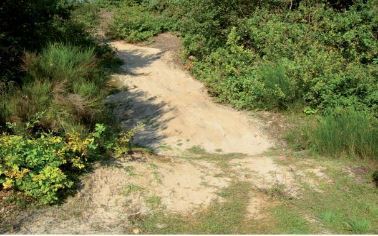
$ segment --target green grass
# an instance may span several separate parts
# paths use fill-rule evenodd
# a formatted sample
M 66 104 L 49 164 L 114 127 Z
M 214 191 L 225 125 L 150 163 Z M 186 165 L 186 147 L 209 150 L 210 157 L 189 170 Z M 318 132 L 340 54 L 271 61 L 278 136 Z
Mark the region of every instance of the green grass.
M 143 187 L 133 184 L 130 184 L 126 186 L 124 191 L 125 195 L 129 195 L 136 192 L 143 191 Z
M 103 116 L 100 111 L 104 110 L 102 100 L 106 94 L 105 83 L 108 77 L 99 64 L 93 48 L 83 49 L 69 45 L 59 44 L 50 44 L 39 54 L 26 53 L 24 68 L 26 72 L 26 77 L 24 82 L 20 88 L 14 88 L 1 94 L 0 108 L 2 111 L 1 120 L 16 123 L 20 126 L 27 123 L 39 114 L 43 114 L 35 124 L 39 126 L 45 131 L 53 131 L 57 132 L 68 131 L 77 131 L 81 133 L 86 133 L 91 126 Z
M 299 212 L 297 214 L 310 216 L 316 220 L 312 224 L 313 232 L 348 233 L 374 233 L 378 232 L 378 202 L 376 197 L 378 192 L 377 188 L 372 183 L 371 175 L 374 170 L 376 164 L 366 163 L 366 167 L 369 171 L 356 178 L 348 175 L 345 171 L 346 166 L 361 166 L 355 161 L 343 161 L 337 160 L 327 161 L 317 160 L 316 163 L 321 163 L 327 166 L 328 171 L 326 171 L 328 177 L 332 182 L 321 180 L 317 181 L 321 192 L 316 191 L 310 187 L 304 186 L 303 195 L 298 199 L 288 200 L 282 199 L 285 209 L 294 212 Z M 279 214 L 274 215 L 279 216 Z
M 352 109 L 342 109 L 341 108 L 333 111 L 324 116 L 319 117 L 316 121 L 313 116 L 304 120 L 307 122 L 297 125 L 291 130 L 287 136 L 287 140 L 291 143 L 294 148 L 299 149 L 310 149 L 322 155 L 328 156 L 339 157 L 363 158 L 377 159 L 378 155 L 378 132 L 377 119 L 369 113 Z
M 341 154 L 353 156 L 377 158 L 378 156 L 378 127 L 375 118 L 364 112 L 352 110 L 342 110 L 344 111 L 334 113 L 327 115 L 320 119 L 318 126 L 312 132 L 310 136 L 310 141 L 315 150 L 322 154 L 330 154 L 335 156 Z
M 319 178 L 308 173 L 308 177 L 315 178 L 318 185 L 316 189 L 304 182 L 299 197 L 287 197 L 279 185 L 269 190 L 260 192 L 268 199 L 260 213 L 262 217 L 256 218 L 247 217 L 247 208 L 251 191 L 258 191 L 248 182 L 237 181 L 236 174 L 230 167 L 229 161 L 236 157 L 224 157 L 224 155 L 203 153 L 199 155 L 188 159 L 195 163 L 195 160 L 206 160 L 219 164 L 225 175 L 233 179 L 230 185 L 219 192 L 219 196 L 224 199 L 219 202 L 213 202 L 208 208 L 204 208 L 191 215 L 167 213 L 163 208 L 157 208 L 149 215 L 137 222 L 135 226 L 141 229 L 142 233 L 195 233 L 223 234 L 235 233 L 278 233 L 295 234 L 318 233 L 378 233 L 378 203 L 376 199 L 378 191 L 372 183 L 372 174 L 376 165 L 370 160 L 362 164 L 369 170 L 356 178 L 350 176 L 344 171 L 348 167 L 360 167 L 360 161 L 349 159 L 339 159 L 315 158 L 309 162 L 293 157 L 281 162 L 280 165 L 294 165 L 305 170 L 307 168 L 314 168 L 318 165 L 323 166 L 327 179 Z M 153 198 L 150 202 L 157 202 Z
M 154 196 L 151 196 L 147 197 L 146 202 L 149 207 L 153 209 L 155 209 L 161 206 L 161 198 L 158 196 L 152 195 Z
M 96 66 L 95 62 L 94 49 L 90 48 L 83 50 L 77 47 L 61 44 L 50 44 L 47 48 L 43 50 L 41 54 L 37 57 L 30 53 L 26 58 L 26 67 L 29 75 L 34 79 L 47 79 L 53 81 L 64 81 L 71 82 L 75 80 L 91 77 L 96 73 Z
M 350 232 L 355 233 L 377 232 L 378 228 L 377 221 L 378 223 L 378 204 L 376 200 L 377 190 L 373 187 L 363 184 L 356 183 L 355 180 L 348 179 L 348 177 L 335 177 L 335 184 L 332 186 L 327 186 L 322 193 L 311 194 L 311 196 L 307 196 L 307 202 L 302 202 L 307 205 L 325 226 L 333 232 L 342 232 L 346 233 Z
M 298 212 L 290 207 L 290 206 L 281 205 L 272 209 L 271 208 L 271 213 L 276 222 L 272 231 L 277 233 L 290 234 L 299 234 L 310 233 L 310 229 L 309 222 L 306 221 L 303 215 L 302 215 Z

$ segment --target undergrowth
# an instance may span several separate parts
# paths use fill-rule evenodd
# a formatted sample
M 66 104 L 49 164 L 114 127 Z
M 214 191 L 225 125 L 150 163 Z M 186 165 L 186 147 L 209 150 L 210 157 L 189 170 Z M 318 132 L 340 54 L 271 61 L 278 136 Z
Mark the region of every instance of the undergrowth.
M 115 53 L 108 45 L 99 43 L 90 35 L 88 27 L 80 17 L 80 4 L 64 1 L 48 0 L 50 1 L 36 1 L 19 4 L 13 1 L 2 2 L 0 17 L 3 31 L 0 35 L 2 43 L 16 42 L 9 51 L 0 50 L 2 61 L 0 66 L 9 65 L 9 71 L 0 73 L 0 191 L 14 193 L 38 204 L 51 204 L 59 202 L 69 189 L 75 188 L 78 175 L 88 170 L 92 162 L 100 158 L 107 158 L 111 153 L 118 137 L 118 129 L 107 115 L 104 99 L 108 93 L 107 84 L 109 73 L 119 65 L 119 60 L 115 59 Z M 17 21 L 23 28 L 31 27 L 32 32 L 25 34 L 23 30 L 12 31 L 12 25 Z M 19 18 L 10 17 L 16 12 L 20 14 Z M 97 10 L 92 8 L 92 18 Z M 75 11 L 75 18 L 70 14 Z M 33 17 L 26 17 L 33 13 Z

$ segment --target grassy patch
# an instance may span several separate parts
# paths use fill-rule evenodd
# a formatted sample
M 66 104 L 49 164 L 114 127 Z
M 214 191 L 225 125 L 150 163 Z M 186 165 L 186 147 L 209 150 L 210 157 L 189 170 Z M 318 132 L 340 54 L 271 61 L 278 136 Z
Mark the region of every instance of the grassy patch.
M 312 192 L 308 192 L 303 200 L 298 202 L 300 207 L 310 210 L 331 232 L 344 233 L 369 233 L 377 232 L 378 228 L 378 204 L 376 200 L 377 190 L 370 182 L 369 175 L 366 176 L 366 180 L 362 183 L 360 183 L 340 171 L 336 171 L 333 176 L 334 184 L 330 184 L 323 186 L 324 192 L 320 193 Z
M 187 151 L 193 154 L 202 155 L 202 154 L 206 154 L 207 153 L 205 149 L 202 147 L 197 145 L 195 146 L 190 147 L 192 148 L 187 149 Z
M 124 192 L 127 195 L 129 195 L 133 193 L 138 192 L 143 190 L 143 187 L 133 184 L 130 184 L 126 186 Z
M 276 222 L 276 223 L 273 229 L 272 227 L 273 232 L 279 233 L 290 234 L 298 234 L 309 233 L 310 231 L 309 223 L 305 220 L 303 215 L 302 215 L 297 211 L 286 205 L 281 205 L 272 209 L 271 208 L 271 213 Z
M 281 198 L 281 203 L 284 204 L 277 209 L 273 209 L 273 215 L 277 222 L 277 232 L 286 233 L 294 232 L 299 233 L 304 233 L 308 232 L 317 233 L 321 232 L 338 233 L 374 233 L 378 232 L 378 204 L 376 197 L 378 192 L 376 187 L 373 185 L 371 176 L 377 165 L 368 161 L 364 164 L 366 172 L 362 173 L 357 176 L 353 176 L 346 172 L 346 168 L 350 166 L 362 166 L 355 161 L 346 159 L 340 160 L 329 160 L 325 159 L 314 159 L 313 164 L 321 163 L 328 168 L 325 172 L 328 176 L 327 181 L 318 179 L 319 188 L 320 192 L 315 190 L 305 185 L 300 199 L 290 199 Z M 307 228 L 293 227 L 283 228 L 279 225 L 296 225 L 295 220 L 285 216 L 288 213 L 280 214 L 286 211 L 296 212 L 303 220 L 305 216 L 310 216 L 314 221 L 307 221 Z M 290 221 L 288 223 L 280 224 L 280 222 Z
M 152 195 L 154 196 L 149 196 L 146 200 L 147 205 L 151 208 L 154 209 L 158 208 L 161 204 L 161 198 L 158 196 Z
M 158 170 L 158 166 L 156 164 L 152 163 L 149 164 L 149 165 L 153 172 L 152 173 L 154 177 L 155 180 L 159 183 L 161 183 L 162 182 L 160 174 Z
M 318 153 L 324 155 L 329 155 L 335 157 L 343 156 L 344 157 L 355 157 L 376 159 L 378 155 L 378 138 L 377 119 L 370 114 L 362 111 L 357 111 L 353 109 L 337 109 L 316 120 L 310 117 L 307 122 L 292 129 L 287 137 L 288 141 L 293 144 L 293 147 L 297 149 L 307 149 L 309 148 Z
M 240 232 L 245 214 L 248 200 L 250 187 L 249 183 L 243 182 L 235 182 L 221 192 L 220 195 L 226 200 L 223 202 L 219 202 L 215 203 L 208 208 L 192 216 L 184 216 L 177 214 L 167 214 L 160 211 L 148 216 L 138 225 L 144 233 L 209 233 L 213 234 L 228 233 L 235 233 Z

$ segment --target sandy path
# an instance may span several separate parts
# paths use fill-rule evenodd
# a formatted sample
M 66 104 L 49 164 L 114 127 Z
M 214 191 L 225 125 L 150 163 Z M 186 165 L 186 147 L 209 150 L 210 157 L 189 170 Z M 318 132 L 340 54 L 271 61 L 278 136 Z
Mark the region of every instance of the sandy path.
M 108 98 L 114 104 L 121 104 L 116 115 L 126 128 L 133 126 L 139 121 L 144 121 L 146 125 L 145 130 L 136 137 L 136 142 L 153 148 L 160 154 L 172 153 L 172 150 L 181 151 L 198 145 L 209 152 L 240 153 L 255 155 L 263 152 L 272 146 L 272 142 L 264 135 L 258 121 L 248 116 L 244 113 L 222 105 L 214 103 L 208 96 L 203 85 L 173 63 L 174 57 L 172 52 L 149 47 L 144 47 L 128 44 L 118 41 L 111 44 L 118 52 L 119 57 L 125 61 L 123 68 L 124 73 L 113 76 L 113 82 L 121 86 L 125 86 L 129 88 L 127 92 L 119 93 Z M 126 100 L 130 106 L 121 108 Z

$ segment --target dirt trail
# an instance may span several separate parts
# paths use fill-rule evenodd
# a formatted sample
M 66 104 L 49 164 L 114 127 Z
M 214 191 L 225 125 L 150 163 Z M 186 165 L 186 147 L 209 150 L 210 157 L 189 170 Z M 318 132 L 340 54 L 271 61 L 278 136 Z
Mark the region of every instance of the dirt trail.
M 149 47 L 132 45 L 119 41 L 111 44 L 118 52 L 119 57 L 126 61 L 123 67 L 124 73 L 113 76 L 113 82 L 119 86 L 128 86 L 128 92 L 116 94 L 108 99 L 113 103 L 121 102 L 125 99 L 130 99 L 131 109 L 124 109 L 129 113 L 122 113 L 122 109 L 118 109 L 118 118 L 123 121 L 124 126 L 129 128 L 139 121 L 145 121 L 146 125 L 145 130 L 135 138 L 137 143 L 154 148 L 159 153 L 165 153 L 177 150 L 184 150 L 198 145 L 209 152 L 240 153 L 253 155 L 261 153 L 272 147 L 272 141 L 267 138 L 261 130 L 261 126 L 257 120 L 247 116 L 244 112 L 239 112 L 228 107 L 214 103 L 207 94 L 203 85 L 173 63 L 174 57 L 172 52 Z
M 262 153 L 273 147 L 273 142 L 265 135 L 260 121 L 227 107 L 214 103 L 208 96 L 202 84 L 195 80 L 175 63 L 176 58 L 174 52 L 177 48 L 177 39 L 170 35 L 164 35 L 157 40 L 157 48 L 127 44 L 123 42 L 113 42 L 112 46 L 117 49 L 119 55 L 125 62 L 122 73 L 114 75 L 112 83 L 120 87 L 127 86 L 128 89 L 109 96 L 107 102 L 113 109 L 115 118 L 126 128 L 134 127 L 138 122 L 145 122 L 145 129 L 135 138 L 135 142 L 152 148 L 164 156 L 149 158 L 141 157 L 141 161 L 130 162 L 124 159 L 116 160 L 106 164 L 98 164 L 92 172 L 82 178 L 82 187 L 77 194 L 66 199 L 63 204 L 26 213 L 18 218 L 10 232 L 25 233 L 118 233 L 133 232 L 133 221 L 154 211 L 156 207 L 163 207 L 168 213 L 191 214 L 205 209 L 215 201 L 224 201 L 218 193 L 236 181 L 249 181 L 252 190 L 247 209 L 247 217 L 260 218 L 265 216 L 260 211 L 269 204 L 263 192 L 278 185 L 286 186 L 281 190 L 294 197 L 299 193 L 301 187 L 296 183 L 298 178 L 306 178 L 307 174 L 300 172 L 298 168 L 281 166 L 273 160 L 279 157 L 265 157 Z M 320 170 L 315 169 L 310 173 L 317 173 L 322 178 Z M 229 153 L 242 153 L 247 155 L 231 154 Z M 166 44 L 171 40 L 175 42 Z

